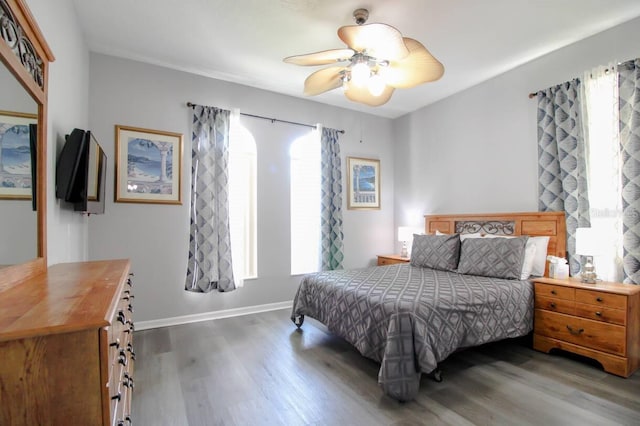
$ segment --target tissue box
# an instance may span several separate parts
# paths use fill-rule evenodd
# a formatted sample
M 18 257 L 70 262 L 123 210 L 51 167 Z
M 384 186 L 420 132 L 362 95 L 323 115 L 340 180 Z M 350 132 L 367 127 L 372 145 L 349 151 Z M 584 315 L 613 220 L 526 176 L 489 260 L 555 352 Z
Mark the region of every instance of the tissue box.
M 569 264 L 549 263 L 549 274 L 550 278 L 561 279 L 567 279 L 569 276 Z

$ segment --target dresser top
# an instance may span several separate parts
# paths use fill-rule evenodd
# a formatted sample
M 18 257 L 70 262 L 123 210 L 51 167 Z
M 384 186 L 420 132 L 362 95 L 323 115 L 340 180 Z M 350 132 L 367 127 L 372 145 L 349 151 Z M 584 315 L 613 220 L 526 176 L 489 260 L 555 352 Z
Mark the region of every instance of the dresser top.
M 46 272 L 0 292 L 0 341 L 4 341 L 50 334 L 63 333 L 107 326 L 115 311 L 118 301 L 115 296 L 121 291 L 128 275 L 130 263 L 127 259 L 117 260 L 97 261 L 58 264 L 50 267 Z
M 558 285 L 575 288 L 612 293 L 628 295 L 631 295 L 640 293 L 640 285 L 628 284 L 604 281 L 599 281 L 594 284 L 583 283 L 579 278 L 573 277 L 566 279 L 556 279 L 543 277 L 533 279 L 534 282 L 544 283 L 545 284 Z

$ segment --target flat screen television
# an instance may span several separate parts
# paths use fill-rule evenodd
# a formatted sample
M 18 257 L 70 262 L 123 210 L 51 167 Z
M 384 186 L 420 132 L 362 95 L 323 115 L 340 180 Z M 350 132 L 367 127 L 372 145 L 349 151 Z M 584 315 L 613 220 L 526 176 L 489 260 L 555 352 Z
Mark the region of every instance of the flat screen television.
M 76 128 L 66 137 L 66 141 L 58 158 L 56 169 L 56 197 L 73 204 L 75 211 L 91 214 L 103 214 L 105 210 L 105 194 L 107 159 L 106 154 L 90 131 L 86 131 Z

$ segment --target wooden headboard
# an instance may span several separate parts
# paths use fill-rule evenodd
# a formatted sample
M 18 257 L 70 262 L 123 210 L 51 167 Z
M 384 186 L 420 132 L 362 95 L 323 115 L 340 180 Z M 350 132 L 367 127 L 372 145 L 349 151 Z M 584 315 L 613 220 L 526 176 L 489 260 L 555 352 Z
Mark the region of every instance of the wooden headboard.
M 547 250 L 548 255 L 566 258 L 566 224 L 564 212 L 526 212 L 520 213 L 465 214 L 455 215 L 425 215 L 425 233 L 432 234 L 438 231 L 445 233 L 468 233 L 479 232 L 487 234 L 542 236 L 549 236 L 550 238 Z

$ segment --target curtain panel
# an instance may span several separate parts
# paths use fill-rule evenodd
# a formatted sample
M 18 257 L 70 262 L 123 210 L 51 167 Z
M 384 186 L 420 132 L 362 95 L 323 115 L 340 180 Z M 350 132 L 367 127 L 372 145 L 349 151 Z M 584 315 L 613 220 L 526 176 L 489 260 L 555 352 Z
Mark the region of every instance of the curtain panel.
M 339 141 L 339 133 L 336 129 L 322 128 L 321 139 L 321 264 L 321 270 L 329 270 L 342 269 L 342 264 L 344 257 L 343 251 L 342 186 L 342 176 Z
M 636 284 L 640 283 L 640 59 L 635 59 L 618 65 L 619 111 L 619 127 L 622 162 L 622 197 L 623 219 L 623 258 L 624 282 Z
M 579 79 L 570 81 L 538 92 L 537 99 L 538 103 L 537 116 L 538 149 L 539 211 L 562 211 L 566 212 L 568 258 L 572 274 L 577 274 L 580 269 L 580 259 L 575 253 L 575 235 L 577 227 L 590 227 L 585 144 L 581 112 L 581 84 Z
M 192 132 L 192 162 L 189 254 L 185 290 L 195 292 L 230 291 L 235 289 L 232 262 L 229 217 L 229 188 L 228 181 L 230 111 L 211 107 L 195 105 L 193 113 Z

